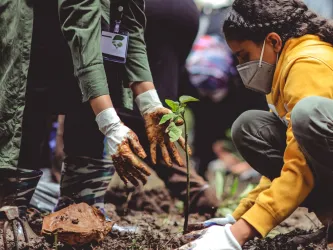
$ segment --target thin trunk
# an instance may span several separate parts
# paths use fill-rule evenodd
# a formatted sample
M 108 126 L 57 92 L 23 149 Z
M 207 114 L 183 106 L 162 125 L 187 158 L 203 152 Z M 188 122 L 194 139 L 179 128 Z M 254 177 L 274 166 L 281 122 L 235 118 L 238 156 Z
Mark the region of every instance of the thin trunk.
M 188 144 L 188 136 L 187 125 L 185 119 L 184 119 L 185 137 L 185 149 L 186 159 L 187 177 L 187 193 L 185 203 L 185 209 L 184 214 L 185 218 L 183 231 L 184 235 L 187 231 L 188 225 L 189 212 L 190 192 L 190 168 L 189 163 Z

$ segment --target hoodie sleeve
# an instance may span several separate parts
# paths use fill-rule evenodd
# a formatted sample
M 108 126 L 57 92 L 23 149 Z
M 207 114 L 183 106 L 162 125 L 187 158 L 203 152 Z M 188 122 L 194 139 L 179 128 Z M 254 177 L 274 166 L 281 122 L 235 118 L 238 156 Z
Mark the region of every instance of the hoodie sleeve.
M 268 189 L 271 185 L 271 181 L 267 178 L 264 176 L 262 176 L 260 181 L 257 187 L 250 192 L 247 196 L 247 197 L 242 199 L 240 203 L 232 215 L 235 219 L 236 221 L 240 219 L 255 203 L 257 198 L 261 192 Z

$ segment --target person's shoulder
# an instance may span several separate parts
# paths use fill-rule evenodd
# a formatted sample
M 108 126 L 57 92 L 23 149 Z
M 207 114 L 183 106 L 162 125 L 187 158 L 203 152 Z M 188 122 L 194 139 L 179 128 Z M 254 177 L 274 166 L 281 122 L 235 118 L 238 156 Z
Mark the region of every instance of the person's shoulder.
M 322 41 L 316 36 L 306 36 L 298 39 L 299 43 L 295 46 L 287 53 L 286 57 L 286 61 L 290 64 L 301 63 L 305 66 L 308 62 L 310 67 L 313 63 L 322 64 L 323 68 L 327 66 L 333 70 L 333 45 L 329 43 Z

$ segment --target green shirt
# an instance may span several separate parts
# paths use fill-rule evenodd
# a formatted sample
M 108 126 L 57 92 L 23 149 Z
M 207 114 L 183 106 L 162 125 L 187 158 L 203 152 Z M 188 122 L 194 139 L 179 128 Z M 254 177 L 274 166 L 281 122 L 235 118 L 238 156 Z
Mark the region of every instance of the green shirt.
M 100 45 L 101 33 L 101 24 L 102 20 L 109 23 L 110 7 L 111 3 L 111 13 L 116 12 L 119 6 L 123 6 L 122 28 L 128 31 L 130 35 L 128 47 L 128 55 L 125 67 L 125 83 L 134 82 L 148 81 L 152 82 L 152 76 L 149 67 L 146 51 L 146 47 L 144 39 L 144 31 L 146 23 L 146 18 L 144 12 L 144 0 L 59 0 L 59 15 L 62 31 L 65 38 L 68 42 L 71 50 L 75 74 L 78 80 L 82 93 L 84 102 L 102 95 L 108 95 L 109 93 L 107 81 L 105 73 Z

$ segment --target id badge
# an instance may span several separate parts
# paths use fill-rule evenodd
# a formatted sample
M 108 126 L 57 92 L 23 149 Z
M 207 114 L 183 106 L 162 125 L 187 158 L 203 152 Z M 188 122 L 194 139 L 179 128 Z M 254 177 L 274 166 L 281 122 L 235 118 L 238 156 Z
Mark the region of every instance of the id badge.
M 126 63 L 127 51 L 128 49 L 129 33 L 125 31 L 121 31 L 117 33 L 116 32 L 102 31 L 101 46 L 102 53 L 104 60 L 109 61 L 120 63 Z

